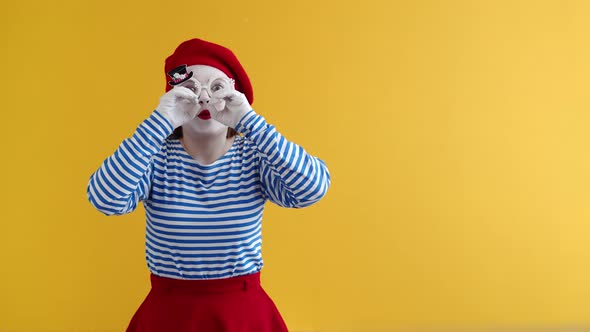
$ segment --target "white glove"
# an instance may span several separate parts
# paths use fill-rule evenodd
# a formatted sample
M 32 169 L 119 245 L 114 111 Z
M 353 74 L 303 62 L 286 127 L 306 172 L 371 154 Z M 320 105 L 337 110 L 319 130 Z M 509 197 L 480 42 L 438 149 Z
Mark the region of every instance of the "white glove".
M 231 128 L 235 128 L 238 123 L 242 118 L 245 115 L 252 110 L 251 106 L 244 94 L 234 89 L 229 89 L 231 90 L 220 96 L 213 97 L 212 102 L 214 110 L 212 110 L 211 115 L 213 119 Z
M 176 86 L 162 96 L 156 110 L 171 123 L 174 129 L 195 118 L 199 109 L 198 98 L 192 91 L 185 87 L 180 86 Z

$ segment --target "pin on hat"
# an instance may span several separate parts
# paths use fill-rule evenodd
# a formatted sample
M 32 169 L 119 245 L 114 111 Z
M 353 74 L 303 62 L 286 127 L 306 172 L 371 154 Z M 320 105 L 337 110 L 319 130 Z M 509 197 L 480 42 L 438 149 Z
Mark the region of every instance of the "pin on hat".
M 168 82 L 169 86 L 174 86 L 182 83 L 188 80 L 193 76 L 193 72 L 192 71 L 187 73 L 187 65 L 183 64 L 171 70 L 167 73 L 168 75 L 173 80 Z

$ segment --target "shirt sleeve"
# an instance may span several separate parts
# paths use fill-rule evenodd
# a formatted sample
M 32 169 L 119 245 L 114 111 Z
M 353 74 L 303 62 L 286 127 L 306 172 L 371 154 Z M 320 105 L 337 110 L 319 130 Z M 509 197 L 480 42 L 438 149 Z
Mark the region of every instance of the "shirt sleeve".
M 155 110 L 151 115 L 138 126 L 134 134 L 122 142 L 116 151 L 103 162 L 99 169 L 91 175 L 87 188 L 87 196 L 91 204 L 99 211 L 107 215 L 119 215 L 134 211 L 139 201 L 147 199 L 151 186 L 153 163 L 152 157 L 160 151 L 165 140 L 173 131 L 172 124 Z
M 320 159 L 310 155 L 301 147 L 285 139 L 272 125 L 268 124 L 264 118 L 251 110 L 240 120 L 235 129 L 253 142 L 260 156 L 260 171 L 264 194 L 274 203 L 282 207 L 300 208 L 312 205 L 324 197 L 330 185 L 330 175 L 326 164 Z

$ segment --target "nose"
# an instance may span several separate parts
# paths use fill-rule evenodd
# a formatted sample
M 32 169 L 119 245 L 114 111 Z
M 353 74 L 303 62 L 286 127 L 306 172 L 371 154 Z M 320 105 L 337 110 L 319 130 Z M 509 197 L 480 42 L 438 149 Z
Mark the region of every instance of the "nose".
M 208 104 L 210 100 L 210 97 L 208 92 L 206 89 L 202 89 L 202 90 L 198 99 L 199 104 L 201 105 Z

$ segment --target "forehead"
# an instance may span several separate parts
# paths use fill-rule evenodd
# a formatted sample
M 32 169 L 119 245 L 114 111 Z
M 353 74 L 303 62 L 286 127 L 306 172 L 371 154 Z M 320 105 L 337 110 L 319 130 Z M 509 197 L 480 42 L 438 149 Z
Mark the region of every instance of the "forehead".
M 202 82 L 206 82 L 213 78 L 226 77 L 227 79 L 227 75 L 220 70 L 214 67 L 205 65 L 192 65 L 187 67 L 188 72 L 192 71 L 194 76 L 198 81 Z

